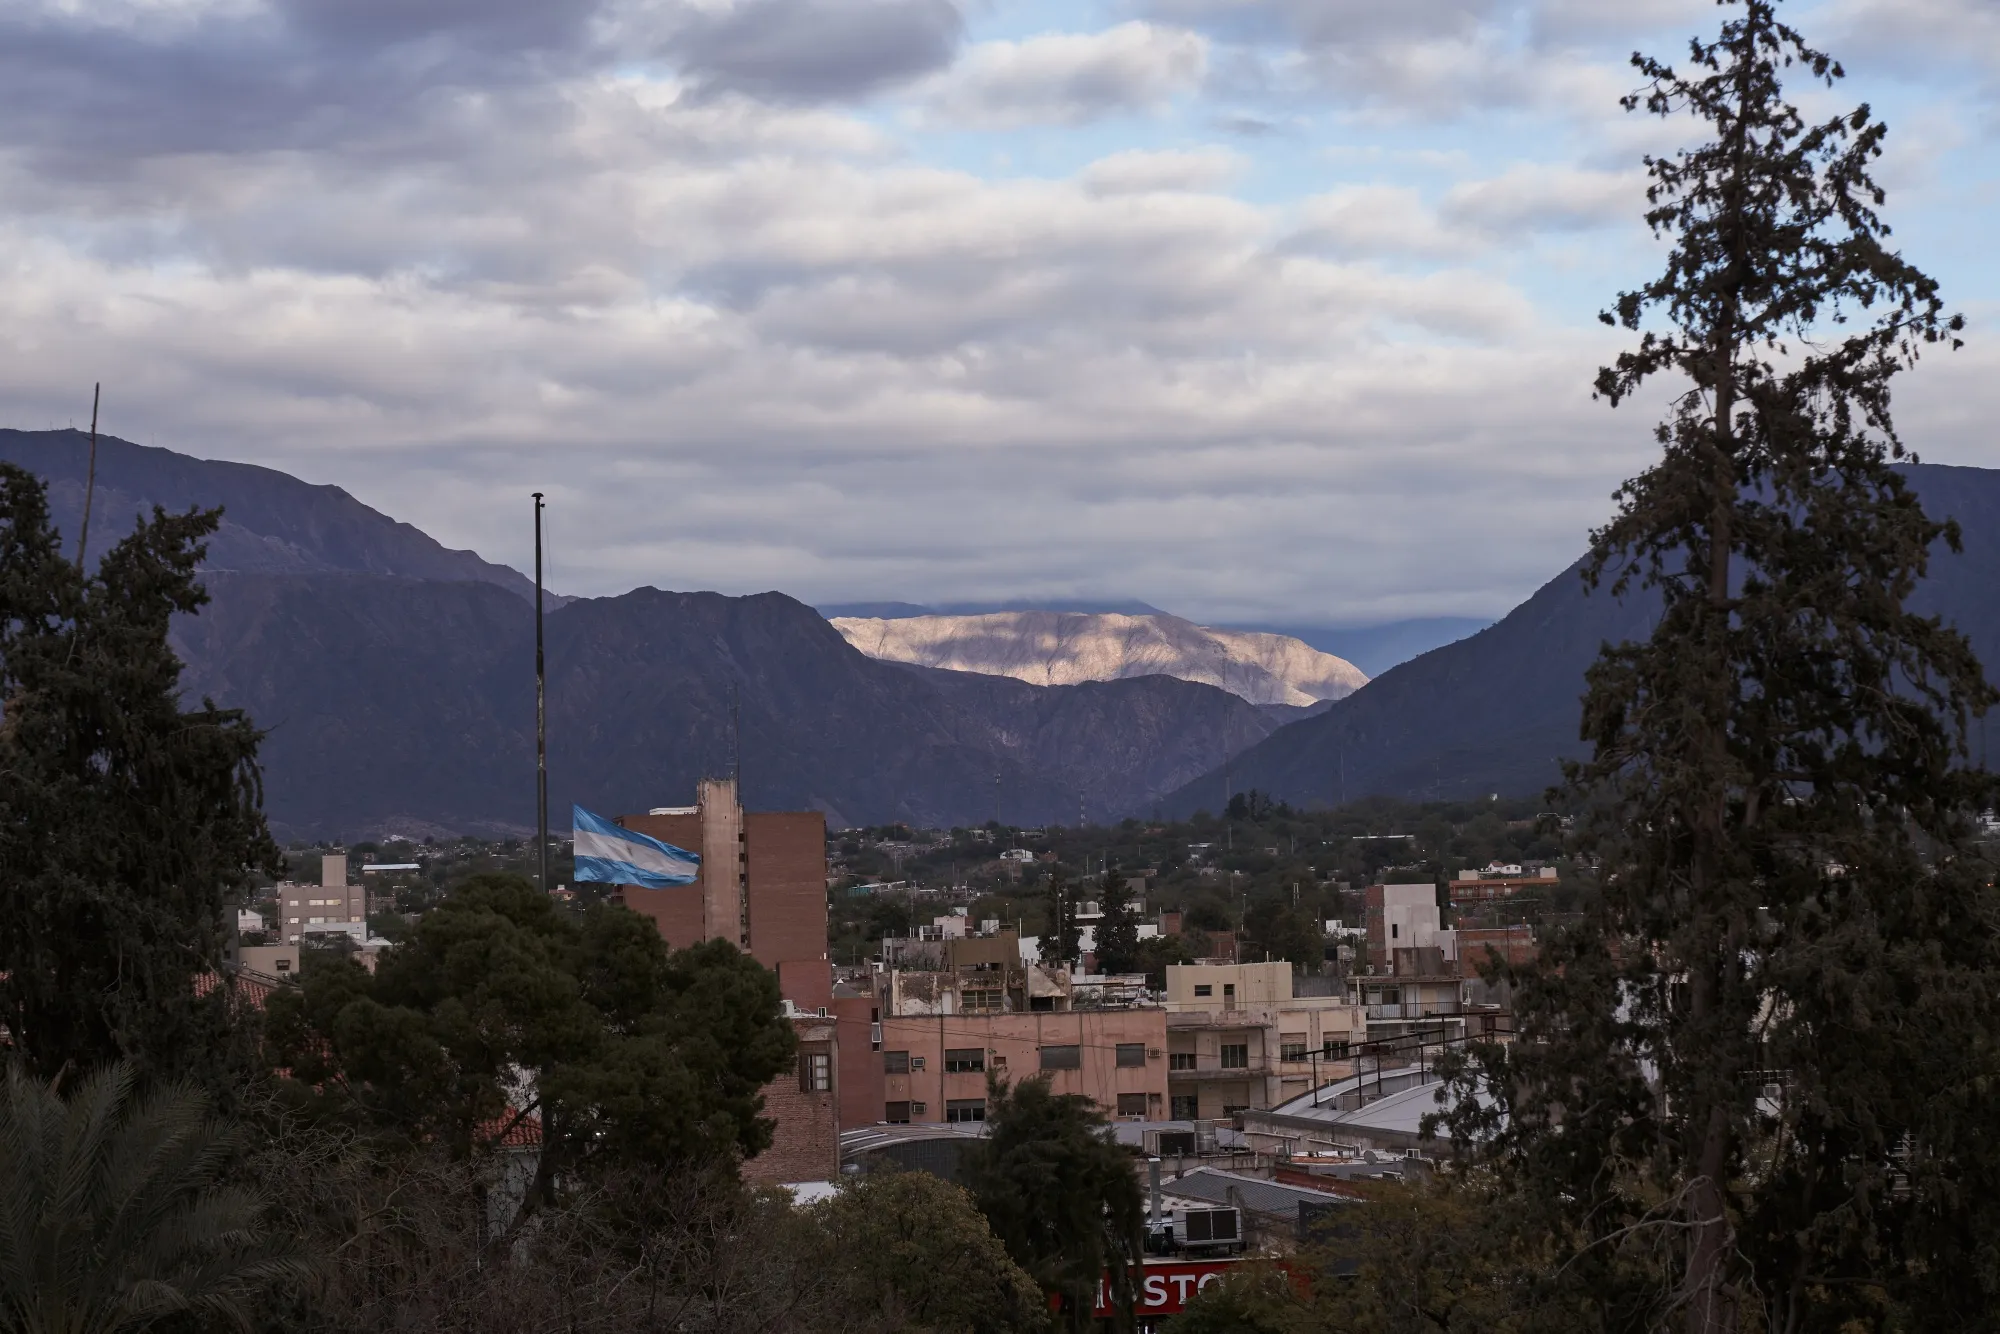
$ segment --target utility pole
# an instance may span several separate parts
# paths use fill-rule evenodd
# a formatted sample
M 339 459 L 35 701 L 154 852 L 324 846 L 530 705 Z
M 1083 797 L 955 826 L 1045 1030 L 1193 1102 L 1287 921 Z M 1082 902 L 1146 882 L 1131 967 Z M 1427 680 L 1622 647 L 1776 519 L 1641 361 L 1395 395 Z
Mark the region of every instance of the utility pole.
M 77 561 L 79 573 L 83 573 L 88 530 L 94 493 L 94 481 L 99 401 L 101 390 L 101 382 L 95 382 L 93 390 L 93 407 L 89 439 L 89 456 L 85 497 L 80 528 Z
M 538 855 L 539 884 L 545 894 L 551 892 L 548 850 L 549 843 L 546 756 L 545 660 L 543 593 L 543 539 L 542 528 L 543 492 L 534 492 L 535 558 L 535 662 L 536 684 Z

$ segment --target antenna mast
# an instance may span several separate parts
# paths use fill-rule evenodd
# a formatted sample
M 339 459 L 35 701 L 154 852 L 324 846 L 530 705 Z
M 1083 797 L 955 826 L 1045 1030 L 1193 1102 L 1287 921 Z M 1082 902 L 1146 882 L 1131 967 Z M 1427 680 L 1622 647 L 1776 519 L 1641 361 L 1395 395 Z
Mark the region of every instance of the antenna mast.
M 93 389 L 93 407 L 90 432 L 89 457 L 85 498 L 80 529 L 77 562 L 79 573 L 83 571 L 89 523 L 94 492 L 94 481 L 99 401 L 101 390 L 101 382 L 95 382 Z
M 548 861 L 549 843 L 546 756 L 545 658 L 543 615 L 543 546 L 542 525 L 543 493 L 537 492 L 533 494 L 534 506 L 535 556 L 535 642 L 538 848 L 539 885 L 545 894 L 550 892 Z

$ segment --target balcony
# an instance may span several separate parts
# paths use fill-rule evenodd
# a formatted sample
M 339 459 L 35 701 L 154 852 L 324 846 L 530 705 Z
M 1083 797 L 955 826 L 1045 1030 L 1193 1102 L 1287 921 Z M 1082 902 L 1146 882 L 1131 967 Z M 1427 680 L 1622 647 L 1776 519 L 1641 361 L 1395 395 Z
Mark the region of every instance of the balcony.
M 1223 1082 L 1265 1078 L 1274 1073 L 1269 1062 L 1261 1062 L 1242 1067 L 1228 1067 L 1212 1066 L 1189 1069 L 1170 1070 L 1167 1075 L 1170 1086 L 1184 1083 Z
M 1367 1019 L 1374 1021 L 1389 1021 L 1419 1019 L 1446 1016 L 1459 1016 L 1465 1013 L 1466 1008 L 1462 1002 L 1454 1000 L 1444 1001 L 1433 1001 L 1371 1004 L 1364 1007 Z

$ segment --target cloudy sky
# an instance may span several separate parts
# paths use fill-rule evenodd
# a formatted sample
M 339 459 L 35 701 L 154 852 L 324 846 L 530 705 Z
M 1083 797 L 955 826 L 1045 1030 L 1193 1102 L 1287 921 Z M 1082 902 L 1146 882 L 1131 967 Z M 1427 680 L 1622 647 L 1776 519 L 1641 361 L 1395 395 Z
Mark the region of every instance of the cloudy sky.
M 1415 615 L 1498 615 L 1573 558 L 1616 482 L 1644 462 L 1649 413 L 1591 403 L 1592 370 L 1619 345 L 1593 318 L 1616 290 L 1647 277 L 1660 253 L 1640 223 L 1640 155 L 1673 147 L 1684 130 L 1619 112 L 1635 46 L 1671 55 L 1717 11 L 1705 0 L 0 0 L 0 424 L 39 427 L 87 418 L 90 381 L 106 381 L 105 429 L 128 438 L 328 481 L 456 546 L 525 566 L 531 489 L 548 490 L 556 586 L 580 594 L 658 587 L 788 591 L 812 601 L 1136 597 L 1209 621 L 1354 624 Z M 1972 345 L 1906 381 L 1905 433 L 1928 459 L 1999 466 L 2000 5 L 1991 0 L 1794 0 L 1789 15 L 1849 64 L 1841 101 L 1872 101 L 1892 122 L 1885 178 L 1898 237 L 1973 321 Z

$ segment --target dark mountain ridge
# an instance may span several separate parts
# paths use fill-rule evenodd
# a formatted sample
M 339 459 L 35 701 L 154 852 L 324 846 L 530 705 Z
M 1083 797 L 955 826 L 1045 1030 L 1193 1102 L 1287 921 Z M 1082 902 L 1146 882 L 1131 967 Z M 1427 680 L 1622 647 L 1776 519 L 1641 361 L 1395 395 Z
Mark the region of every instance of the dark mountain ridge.
M 927 825 L 983 822 L 1064 823 L 1084 804 L 1096 818 L 1143 805 L 1277 726 L 1259 710 L 1225 691 L 1164 677 L 1058 688 L 879 663 L 859 653 L 810 608 L 776 592 L 741 598 L 643 588 L 614 598 L 578 599 L 547 617 L 551 820 L 564 824 L 570 802 L 609 812 L 688 801 L 698 777 L 737 771 L 753 809 L 822 809 L 834 825 L 902 821 Z M 174 627 L 188 690 L 246 710 L 265 728 L 266 802 L 275 826 L 288 837 L 374 832 L 521 832 L 534 824 L 532 611 L 494 585 L 355 575 L 211 574 L 206 577 L 212 605 Z
M 1494 626 L 1403 663 L 1315 717 L 1284 727 L 1211 772 L 1179 789 L 1162 803 L 1170 814 L 1215 808 L 1225 779 L 1237 791 L 1254 787 L 1295 804 L 1334 804 L 1374 794 L 1421 800 L 1461 799 L 1487 793 L 1531 796 L 1557 781 L 1561 760 L 1586 753 L 1578 734 L 1585 673 L 1604 645 L 1650 634 L 1658 602 L 1641 591 L 1619 601 L 1606 590 L 1587 594 L 1577 562 Z M 2000 470 L 1913 464 L 1906 473 L 1930 514 L 1957 519 L 1963 532 L 1963 555 L 1938 550 L 1911 603 L 1916 610 L 1942 617 L 1967 634 L 1992 679 L 2000 671 Z M 1984 756 L 1990 718 L 1975 736 L 1975 756 Z
M 508 567 L 486 561 L 473 552 L 448 549 L 411 524 L 397 521 L 365 505 L 337 486 L 311 484 L 269 467 L 198 458 L 101 434 L 97 441 L 96 487 L 92 505 L 90 548 L 100 555 L 155 504 L 170 510 L 223 507 L 222 527 L 210 542 L 205 567 L 221 571 L 275 574 L 361 573 L 490 583 L 526 599 L 533 597 L 533 580 Z M 0 461 L 13 462 L 48 481 L 52 519 L 72 542 L 83 511 L 90 448 L 88 433 L 72 430 L 30 432 L 0 428 Z

